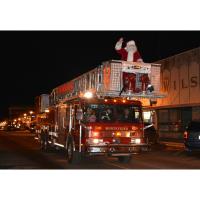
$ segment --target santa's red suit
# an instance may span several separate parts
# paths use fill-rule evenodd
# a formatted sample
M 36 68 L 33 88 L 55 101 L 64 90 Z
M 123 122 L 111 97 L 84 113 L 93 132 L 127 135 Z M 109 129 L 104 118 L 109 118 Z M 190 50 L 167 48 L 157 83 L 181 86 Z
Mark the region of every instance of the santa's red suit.
M 133 40 L 128 42 L 127 41 L 127 46 L 124 48 L 122 48 L 123 39 L 121 38 L 116 44 L 115 48 L 117 52 L 121 55 L 121 60 L 128 61 L 137 62 L 141 62 L 143 61 L 138 51 L 134 41 Z
M 115 46 L 115 50 L 121 55 L 121 60 L 135 62 L 143 62 L 143 61 L 138 51 L 134 41 L 132 40 L 128 42 L 127 43 L 125 48 L 122 48 L 123 40 L 123 38 L 120 38 L 118 42 L 117 42 Z M 126 92 L 129 91 L 135 92 L 139 91 L 137 87 L 136 89 L 136 75 L 135 73 L 131 73 L 123 72 L 123 87 L 120 93 L 120 96 L 122 92 Z M 144 89 L 146 85 L 144 83 L 144 76 L 142 80 L 143 86 Z

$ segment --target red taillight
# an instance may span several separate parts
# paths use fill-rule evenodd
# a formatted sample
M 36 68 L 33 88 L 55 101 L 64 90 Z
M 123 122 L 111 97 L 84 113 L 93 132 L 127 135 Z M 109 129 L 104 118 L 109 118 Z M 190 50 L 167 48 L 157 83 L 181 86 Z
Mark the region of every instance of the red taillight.
M 188 137 L 188 132 L 186 130 L 184 133 L 184 139 L 187 139 Z

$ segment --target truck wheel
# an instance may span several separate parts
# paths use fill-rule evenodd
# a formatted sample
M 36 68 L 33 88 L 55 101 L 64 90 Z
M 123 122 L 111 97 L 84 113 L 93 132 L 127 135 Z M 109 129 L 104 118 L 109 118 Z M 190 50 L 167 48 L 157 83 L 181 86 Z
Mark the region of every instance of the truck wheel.
M 80 162 L 81 160 L 81 154 L 77 151 L 75 150 L 74 152 L 73 143 L 71 139 L 68 141 L 67 150 L 67 158 L 69 163 L 76 164 Z
M 46 151 L 46 147 L 45 142 L 44 140 L 40 140 L 40 144 L 41 148 L 42 151 Z
M 40 135 L 40 141 L 39 139 L 40 143 L 40 147 L 42 151 L 46 152 L 48 148 L 48 141 L 45 140 L 44 135 Z
M 131 159 L 131 156 L 120 156 L 119 158 L 118 156 L 118 161 L 121 163 L 129 163 Z

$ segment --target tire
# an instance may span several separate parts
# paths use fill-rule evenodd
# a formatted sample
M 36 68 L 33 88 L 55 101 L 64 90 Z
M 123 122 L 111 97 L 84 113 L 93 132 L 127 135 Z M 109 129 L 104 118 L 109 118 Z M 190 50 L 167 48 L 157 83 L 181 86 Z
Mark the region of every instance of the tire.
M 46 150 L 47 152 L 47 146 L 43 140 L 40 141 L 41 149 L 41 150 L 45 152 Z
M 47 135 L 48 133 L 42 131 L 40 135 L 40 138 L 41 150 L 45 152 L 48 150 L 48 140 Z
M 74 152 L 74 149 L 73 140 L 71 139 L 69 139 L 67 146 L 67 159 L 70 164 L 75 164 L 80 163 L 81 159 L 81 153 L 75 150 Z
M 48 150 L 48 143 L 47 143 L 43 140 L 41 140 L 40 144 L 41 142 L 41 149 L 42 151 L 47 152 Z
M 120 156 L 119 158 L 118 156 L 118 161 L 121 163 L 129 163 L 131 159 L 131 156 Z

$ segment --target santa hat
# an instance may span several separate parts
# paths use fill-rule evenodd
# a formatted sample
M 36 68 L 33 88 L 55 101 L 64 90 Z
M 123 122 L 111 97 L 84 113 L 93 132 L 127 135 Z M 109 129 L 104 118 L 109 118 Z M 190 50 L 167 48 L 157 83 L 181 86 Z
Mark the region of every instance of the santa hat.
M 131 45 L 136 46 L 135 43 L 135 41 L 133 40 L 129 41 L 128 41 L 126 45 L 126 46 L 130 46 Z

